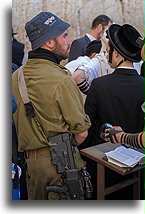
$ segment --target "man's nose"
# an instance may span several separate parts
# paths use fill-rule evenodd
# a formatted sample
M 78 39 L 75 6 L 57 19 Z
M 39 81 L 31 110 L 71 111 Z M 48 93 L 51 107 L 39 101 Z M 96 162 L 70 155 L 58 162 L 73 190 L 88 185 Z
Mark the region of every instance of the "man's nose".
M 72 40 L 68 38 L 68 45 L 71 45 L 72 44 Z

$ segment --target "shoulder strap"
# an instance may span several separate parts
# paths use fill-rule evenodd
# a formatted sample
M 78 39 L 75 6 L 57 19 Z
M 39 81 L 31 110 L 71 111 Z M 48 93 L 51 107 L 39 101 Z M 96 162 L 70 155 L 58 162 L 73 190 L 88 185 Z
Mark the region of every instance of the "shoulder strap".
M 30 99 L 29 99 L 27 90 L 25 80 L 24 79 L 23 70 L 22 66 L 21 66 L 18 71 L 18 86 L 20 94 L 24 103 L 25 104 L 30 102 Z
M 29 117 L 33 117 L 33 118 L 37 125 L 39 130 L 40 130 L 41 133 L 44 138 L 47 145 L 49 144 L 46 136 L 41 125 L 38 120 L 36 115 L 35 110 L 29 98 L 27 89 L 24 77 L 23 71 L 23 67 L 21 66 L 18 71 L 18 85 L 19 91 L 25 107 L 26 113 L 27 116 Z

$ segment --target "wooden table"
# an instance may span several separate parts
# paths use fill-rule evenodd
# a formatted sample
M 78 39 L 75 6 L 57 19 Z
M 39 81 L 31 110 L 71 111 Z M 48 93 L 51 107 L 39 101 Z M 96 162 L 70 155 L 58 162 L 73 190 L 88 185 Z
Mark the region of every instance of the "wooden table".
M 97 200 L 105 200 L 105 196 L 116 191 L 121 189 L 130 185 L 133 185 L 133 200 L 139 200 L 140 198 L 140 170 L 143 169 L 143 165 L 138 165 L 131 169 L 127 168 L 129 169 L 122 168 L 109 162 L 108 161 L 103 159 L 105 155 L 105 152 L 108 152 L 120 146 L 120 144 L 112 144 L 111 142 L 107 142 L 102 144 L 87 148 L 80 151 L 81 154 L 93 160 L 97 163 Z M 116 184 L 109 187 L 105 188 L 105 167 L 106 167 L 118 173 L 123 176 L 124 176 L 124 181 Z M 125 179 L 125 175 L 129 175 L 127 174 L 132 174 L 132 178 L 130 179 Z

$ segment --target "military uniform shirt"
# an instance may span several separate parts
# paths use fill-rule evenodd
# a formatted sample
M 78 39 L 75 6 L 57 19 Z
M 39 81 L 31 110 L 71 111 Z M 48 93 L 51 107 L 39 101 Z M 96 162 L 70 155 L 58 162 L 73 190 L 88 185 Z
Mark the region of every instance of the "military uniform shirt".
M 63 132 L 69 132 L 73 134 L 78 134 L 87 130 L 90 126 L 90 122 L 89 117 L 85 114 L 84 109 L 83 99 L 79 90 L 71 76 L 70 72 L 63 67 L 56 64 L 48 60 L 42 59 L 29 59 L 27 63 L 23 68 L 24 76 L 27 87 L 29 98 L 33 105 L 34 109 L 38 119 L 47 137 L 53 136 Z M 18 138 L 19 144 L 19 151 L 23 151 L 28 150 L 35 149 L 46 146 L 47 143 L 45 139 L 42 135 L 36 123 L 33 118 L 26 116 L 25 108 L 18 89 L 18 70 L 12 76 L 12 83 L 13 93 L 16 97 L 18 108 L 14 115 L 14 119 L 17 131 Z

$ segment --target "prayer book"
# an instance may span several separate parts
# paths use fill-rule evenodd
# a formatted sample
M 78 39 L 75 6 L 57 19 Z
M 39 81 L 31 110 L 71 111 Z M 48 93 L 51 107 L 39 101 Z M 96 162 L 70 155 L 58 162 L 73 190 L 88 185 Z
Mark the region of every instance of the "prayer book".
M 131 168 L 138 164 L 139 164 L 139 165 L 144 163 L 144 159 L 145 155 L 141 152 L 135 150 L 131 148 L 127 148 L 123 146 L 119 146 L 121 147 L 117 147 L 116 149 L 106 153 L 105 154 L 107 157 L 108 161 L 112 163 L 121 167 L 131 167 Z

